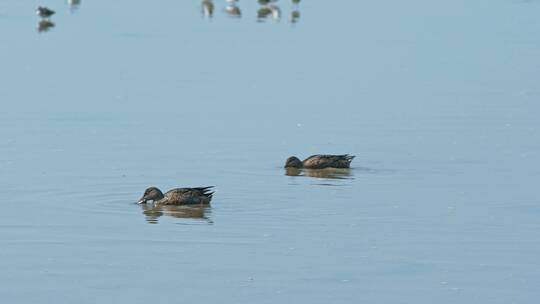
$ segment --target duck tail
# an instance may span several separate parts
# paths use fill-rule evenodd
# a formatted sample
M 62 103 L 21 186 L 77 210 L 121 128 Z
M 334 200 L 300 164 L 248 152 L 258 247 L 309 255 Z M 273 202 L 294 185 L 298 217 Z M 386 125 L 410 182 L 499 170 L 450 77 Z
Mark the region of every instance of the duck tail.
M 346 155 L 340 155 L 341 160 L 340 162 L 342 167 L 345 168 L 349 168 L 351 163 L 355 157 L 354 155 L 344 154 Z
M 214 191 L 212 191 L 212 188 L 214 188 L 214 186 L 209 186 L 205 187 L 199 187 L 193 188 L 201 192 L 201 194 L 209 198 L 212 198 L 212 196 L 214 193 Z
M 354 155 L 344 154 L 346 155 L 341 155 L 341 159 L 342 158 L 347 161 L 349 162 L 353 162 L 352 161 L 355 157 Z
M 209 203 L 211 201 L 213 197 L 214 191 L 206 191 L 208 192 L 204 192 L 203 194 L 208 200 Z

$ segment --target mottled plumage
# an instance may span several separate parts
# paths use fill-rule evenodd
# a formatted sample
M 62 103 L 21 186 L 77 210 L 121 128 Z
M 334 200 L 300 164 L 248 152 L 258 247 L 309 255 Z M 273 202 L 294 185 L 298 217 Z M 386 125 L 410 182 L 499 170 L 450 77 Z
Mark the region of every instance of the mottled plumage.
M 286 161 L 285 168 L 300 168 L 313 169 L 336 168 L 349 168 L 351 163 L 355 156 L 346 154 L 344 155 L 313 155 L 307 158 L 303 161 L 294 156 L 289 157 Z
M 208 187 L 182 188 L 177 188 L 170 190 L 164 194 L 156 187 L 147 188 L 138 203 L 145 203 L 152 200 L 157 205 L 208 205 L 212 198 L 213 192 L 211 190 L 212 186 Z

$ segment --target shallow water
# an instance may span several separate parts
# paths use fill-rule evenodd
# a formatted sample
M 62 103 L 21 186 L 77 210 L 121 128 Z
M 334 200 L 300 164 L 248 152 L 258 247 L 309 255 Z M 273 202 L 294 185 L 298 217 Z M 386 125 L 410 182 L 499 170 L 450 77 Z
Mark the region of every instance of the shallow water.
M 535 1 L 363 2 L 279 1 L 264 7 L 255 1 L 240 1 L 232 9 L 223 1 L 204 2 L 194 1 L 80 1 L 77 6 L 53 0 L 40 3 L 57 10 L 47 31 L 40 25 L 32 3 L 11 1 L 0 3 L 0 71 L 0 194 L 4 198 L 0 218 L 0 295 L 4 303 L 58 303 L 59 298 L 78 303 L 115 302 L 124 303 L 171 302 L 273 303 L 294 301 L 311 303 L 532 303 L 539 297 L 540 211 L 537 186 L 540 175 L 539 3 Z M 213 205 L 204 209 L 157 209 L 133 204 L 151 184 L 166 190 L 174 187 L 216 185 Z M 355 153 L 352 170 L 342 172 L 287 172 L 281 167 L 288 156 L 306 157 L 315 153 Z

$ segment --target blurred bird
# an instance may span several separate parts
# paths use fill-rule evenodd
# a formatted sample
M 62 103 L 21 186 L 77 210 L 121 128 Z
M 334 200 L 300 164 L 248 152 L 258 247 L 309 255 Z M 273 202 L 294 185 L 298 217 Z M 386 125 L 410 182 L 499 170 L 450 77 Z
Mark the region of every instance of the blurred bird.
M 259 21 L 263 21 L 264 19 L 268 19 L 268 17 L 272 17 L 275 20 L 279 20 L 281 16 L 281 11 L 278 5 L 264 5 L 262 6 L 261 6 L 257 13 L 258 19 Z
M 228 5 L 226 6 L 225 11 L 228 15 L 229 17 L 240 18 L 241 16 L 241 12 L 240 8 L 236 5 L 235 1 L 228 1 Z
M 203 17 L 212 18 L 214 9 L 214 3 L 210 0 L 203 0 L 201 3 L 201 9 Z
M 40 6 L 36 9 L 36 13 L 39 17 L 44 18 L 48 18 L 54 14 L 56 12 L 46 7 L 42 7 Z
M 297 23 L 300 17 L 300 12 L 297 10 L 295 10 L 291 12 L 290 15 L 289 19 L 290 23 Z
M 67 0 L 67 3 L 69 6 L 70 13 L 74 13 L 79 7 L 81 3 L 81 0 Z

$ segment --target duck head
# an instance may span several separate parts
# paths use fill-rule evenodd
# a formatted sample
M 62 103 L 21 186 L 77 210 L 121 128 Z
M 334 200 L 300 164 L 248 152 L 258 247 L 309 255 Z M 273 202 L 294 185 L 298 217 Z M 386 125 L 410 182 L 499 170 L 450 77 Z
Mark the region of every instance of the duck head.
M 294 156 L 292 156 L 287 159 L 285 164 L 285 168 L 302 168 L 303 166 L 303 164 L 301 160 Z
M 162 192 L 156 187 L 150 187 L 146 189 L 141 199 L 139 199 L 138 204 L 143 204 L 148 202 L 146 201 L 157 201 L 163 198 L 164 196 Z

